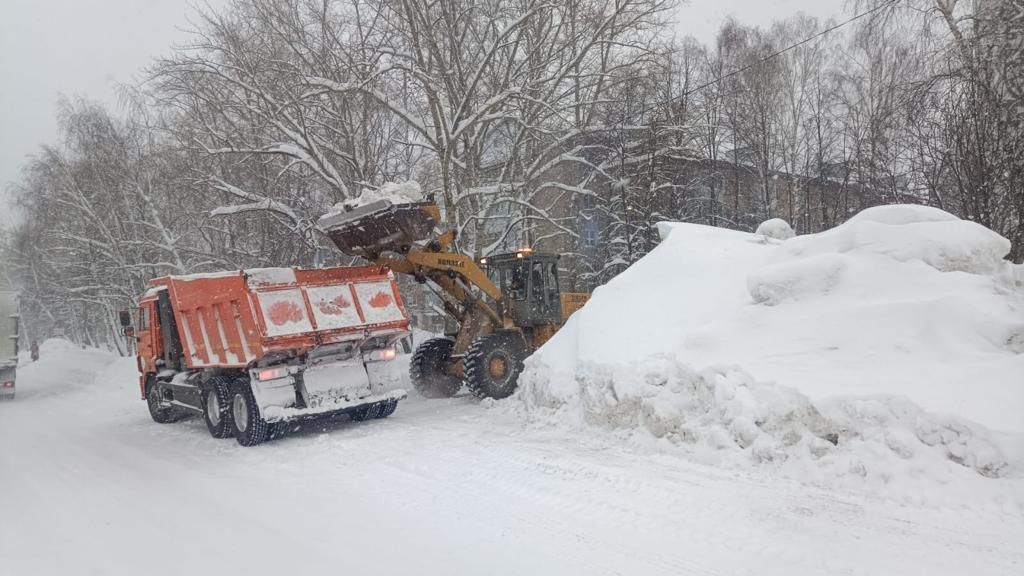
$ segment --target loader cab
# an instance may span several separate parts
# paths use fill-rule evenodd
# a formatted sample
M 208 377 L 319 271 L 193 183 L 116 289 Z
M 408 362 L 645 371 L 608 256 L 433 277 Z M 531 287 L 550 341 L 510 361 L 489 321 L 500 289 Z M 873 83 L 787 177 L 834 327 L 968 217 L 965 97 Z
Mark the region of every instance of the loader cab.
M 553 254 L 536 254 L 529 250 L 521 250 L 516 252 L 491 256 L 481 260 L 491 281 L 499 288 L 503 295 L 501 307 L 503 313 L 511 316 L 515 325 L 521 327 L 528 327 L 546 324 L 558 324 L 562 323 L 561 295 L 558 280 L 558 256 Z

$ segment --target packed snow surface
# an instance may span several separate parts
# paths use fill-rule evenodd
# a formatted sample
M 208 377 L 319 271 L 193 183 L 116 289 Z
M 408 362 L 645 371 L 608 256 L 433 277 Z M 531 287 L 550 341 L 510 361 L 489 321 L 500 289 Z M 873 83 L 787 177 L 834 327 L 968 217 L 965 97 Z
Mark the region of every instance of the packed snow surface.
M 1010 243 L 992 231 L 939 210 L 916 206 L 892 206 L 867 209 L 836 229 L 780 241 L 778 222 L 764 227 L 774 232 L 751 234 L 690 224 L 661 224 L 662 244 L 596 293 L 550 342 L 528 359 L 519 396 L 527 410 L 538 418 L 660 438 L 712 461 L 777 468 L 803 480 L 893 489 L 908 499 L 922 495 L 918 480 L 969 493 L 980 485 L 1017 507 L 1024 497 L 1018 477 L 1024 424 L 1024 290 L 1019 281 L 1020 268 L 1004 260 Z
M 308 424 L 257 448 L 240 448 L 233 439 L 212 439 L 199 418 L 162 426 L 151 421 L 141 398 L 133 359 L 50 340 L 42 345 L 40 361 L 21 366 L 18 400 L 0 403 L 0 575 L 25 576 L 84 574 L 109 576 L 170 576 L 184 573 L 265 575 L 412 574 L 720 575 L 803 576 L 909 574 L 993 576 L 1019 575 L 1024 564 L 1024 520 L 1019 509 L 995 507 L 969 499 L 945 501 L 941 506 L 895 505 L 887 499 L 818 487 L 744 470 L 728 470 L 694 463 L 666 449 L 625 444 L 618 439 L 523 421 L 520 414 L 464 395 L 443 401 L 410 397 L 386 420 Z M 404 379 L 408 355 L 388 365 Z M 683 369 L 675 377 L 679 383 L 694 375 Z

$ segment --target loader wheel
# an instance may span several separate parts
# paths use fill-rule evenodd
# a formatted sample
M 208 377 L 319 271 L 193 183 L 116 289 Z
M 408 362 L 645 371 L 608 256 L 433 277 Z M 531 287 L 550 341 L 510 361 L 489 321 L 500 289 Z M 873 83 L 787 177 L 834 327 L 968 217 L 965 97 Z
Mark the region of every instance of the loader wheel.
M 447 373 L 447 365 L 453 351 L 454 343 L 450 338 L 436 338 L 424 342 L 417 349 L 410 363 L 410 378 L 415 389 L 423 396 L 429 398 L 442 398 L 454 396 L 462 386 L 458 378 L 452 376 Z
M 504 399 L 515 391 L 519 375 L 523 369 L 523 362 L 527 355 L 527 349 L 522 337 L 517 333 L 505 332 L 483 336 L 474 341 L 466 352 L 465 361 L 466 385 L 477 397 L 483 398 Z
M 232 399 L 227 380 L 221 377 L 215 377 L 209 381 L 209 388 L 204 391 L 202 407 L 206 424 L 212 437 L 217 438 L 229 438 L 234 432 L 233 426 Z
M 238 380 L 231 397 L 232 426 L 236 440 L 241 446 L 255 446 L 265 441 L 268 436 L 270 426 L 261 416 L 248 380 Z
M 151 417 L 156 422 L 162 424 L 172 423 L 181 419 L 182 415 L 172 407 L 161 407 L 162 392 L 157 382 L 151 382 L 148 387 L 147 392 L 147 403 Z

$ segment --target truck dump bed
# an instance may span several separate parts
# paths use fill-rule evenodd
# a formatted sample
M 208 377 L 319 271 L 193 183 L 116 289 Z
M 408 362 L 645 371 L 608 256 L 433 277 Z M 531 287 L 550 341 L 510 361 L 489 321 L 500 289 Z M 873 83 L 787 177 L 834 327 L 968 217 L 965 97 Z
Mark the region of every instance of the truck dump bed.
M 213 367 L 240 368 L 251 366 L 264 357 L 278 353 L 303 354 L 319 346 L 349 342 L 357 343 L 376 338 L 395 340 L 408 334 L 409 322 L 392 273 L 378 266 L 317 269 L 270 268 L 224 273 L 164 277 L 152 280 L 147 296 L 166 291 L 181 340 L 183 368 L 196 369 Z

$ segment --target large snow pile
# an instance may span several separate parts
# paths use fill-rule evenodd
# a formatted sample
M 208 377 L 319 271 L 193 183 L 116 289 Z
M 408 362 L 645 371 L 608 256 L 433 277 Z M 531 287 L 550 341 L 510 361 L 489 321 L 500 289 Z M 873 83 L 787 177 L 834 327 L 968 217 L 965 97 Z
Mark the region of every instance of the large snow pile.
M 789 468 L 802 477 L 860 479 L 886 484 L 916 477 L 971 473 L 994 478 L 1016 473 L 990 431 L 1024 437 L 1024 288 L 1019 283 L 1021 268 L 1003 260 L 1010 243 L 987 228 L 923 206 L 889 206 L 869 209 L 830 231 L 778 241 L 781 224 L 767 227 L 772 233 L 750 234 L 689 224 L 661 224 L 662 245 L 593 295 L 591 300 L 558 334 L 527 361 L 518 396 L 530 412 L 541 417 L 667 439 L 708 457 Z

